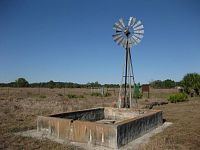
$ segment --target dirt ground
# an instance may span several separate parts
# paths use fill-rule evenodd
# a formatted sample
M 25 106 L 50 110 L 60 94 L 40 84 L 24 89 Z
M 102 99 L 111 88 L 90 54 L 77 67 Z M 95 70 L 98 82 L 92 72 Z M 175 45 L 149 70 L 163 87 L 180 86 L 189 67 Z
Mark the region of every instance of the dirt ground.
M 118 97 L 118 89 L 108 89 L 108 92 L 112 95 L 107 97 L 91 96 L 91 89 L 63 89 L 31 88 L 0 88 L 0 137 L 0 149 L 60 149 L 79 150 L 80 148 L 67 144 L 63 145 L 49 140 L 39 140 L 28 137 L 22 137 L 15 134 L 17 132 L 24 131 L 36 128 L 36 119 L 38 115 L 47 115 L 61 112 L 81 109 L 102 106 L 113 106 Z M 190 98 L 190 101 L 174 104 L 170 103 L 166 105 L 152 107 L 155 109 L 163 109 L 164 117 L 168 122 L 173 122 L 173 125 L 168 128 L 163 132 L 156 135 L 151 138 L 148 144 L 141 145 L 139 149 L 143 150 L 156 149 L 154 150 L 167 149 L 178 149 L 182 150 L 187 149 L 200 149 L 200 97 L 196 98 Z M 174 89 L 170 90 L 161 90 L 151 89 L 150 99 L 144 98 L 138 101 L 141 105 L 153 101 L 165 100 L 172 93 L 178 92 Z M 69 96 L 74 95 L 76 96 Z

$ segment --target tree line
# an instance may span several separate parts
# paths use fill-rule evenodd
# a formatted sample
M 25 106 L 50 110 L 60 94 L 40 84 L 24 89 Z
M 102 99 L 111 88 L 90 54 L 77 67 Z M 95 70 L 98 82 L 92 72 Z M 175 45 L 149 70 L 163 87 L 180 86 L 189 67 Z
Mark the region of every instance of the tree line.
M 168 79 L 163 81 L 159 80 L 154 81 L 150 82 L 150 86 L 154 88 L 173 88 L 177 86 L 178 86 L 182 87 L 184 91 L 188 94 L 192 92 L 192 93 L 196 93 L 198 96 L 200 92 L 200 74 L 196 73 L 187 73 L 180 82 L 176 82 L 172 80 Z
M 34 83 L 30 83 L 24 78 L 19 78 L 13 82 L 7 83 L 0 83 L 0 87 L 30 87 L 34 88 L 34 87 L 53 88 L 95 88 L 101 87 L 112 88 L 119 88 L 119 84 L 101 84 L 98 82 L 90 82 L 85 84 L 81 84 L 70 82 L 55 82 L 52 80 L 51 80 L 47 82 Z M 185 92 L 189 94 L 192 90 L 199 95 L 200 89 L 200 74 L 196 73 L 187 73 L 180 82 L 176 82 L 173 80 L 169 79 L 161 81 L 162 80 L 157 80 L 150 82 L 150 86 L 154 88 L 173 88 L 177 86 L 179 86 L 183 87 Z
M 52 80 L 51 80 L 47 82 L 31 83 L 30 83 L 24 78 L 19 78 L 13 82 L 7 83 L 0 83 L 0 87 L 30 87 L 34 88 L 38 87 L 45 88 L 96 88 L 100 87 L 113 88 L 118 88 L 119 86 L 119 84 L 100 84 L 100 83 L 96 81 L 97 82 L 89 82 L 85 84 L 74 83 L 72 82 L 55 82 Z
M 168 79 L 166 80 L 162 80 L 164 81 L 158 80 L 157 80 L 150 82 L 150 86 L 154 88 L 173 88 L 177 86 L 180 86 L 180 82 L 175 82 L 174 80 Z

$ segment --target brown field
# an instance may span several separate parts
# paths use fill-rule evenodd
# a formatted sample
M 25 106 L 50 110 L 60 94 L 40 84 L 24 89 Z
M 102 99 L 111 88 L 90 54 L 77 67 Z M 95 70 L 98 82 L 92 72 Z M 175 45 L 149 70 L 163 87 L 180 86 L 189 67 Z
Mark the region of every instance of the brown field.
M 79 150 L 80 148 L 67 144 L 63 145 L 49 140 L 39 140 L 32 138 L 18 136 L 14 133 L 36 128 L 36 119 L 38 115 L 47 115 L 61 112 L 101 106 L 113 106 L 118 97 L 118 89 L 108 89 L 108 92 L 112 95 L 107 97 L 103 97 L 91 96 L 91 89 L 69 89 L 27 88 L 0 88 L 0 120 L 1 118 L 0 127 L 0 149 L 64 149 Z M 200 97 L 195 98 L 189 98 L 189 101 L 175 104 L 171 103 L 166 105 L 157 106 L 152 109 L 159 109 L 163 110 L 165 119 L 169 122 L 173 122 L 173 125 L 164 130 L 163 132 L 156 135 L 151 138 L 148 144 L 139 146 L 141 150 L 146 150 L 153 149 L 157 150 L 164 149 L 178 149 L 182 150 L 191 149 L 200 149 Z M 147 99 L 146 95 L 138 102 L 141 106 L 150 101 L 155 101 L 165 100 L 172 93 L 176 93 L 177 89 L 151 89 L 150 99 Z M 68 94 L 75 95 L 75 98 L 68 98 Z

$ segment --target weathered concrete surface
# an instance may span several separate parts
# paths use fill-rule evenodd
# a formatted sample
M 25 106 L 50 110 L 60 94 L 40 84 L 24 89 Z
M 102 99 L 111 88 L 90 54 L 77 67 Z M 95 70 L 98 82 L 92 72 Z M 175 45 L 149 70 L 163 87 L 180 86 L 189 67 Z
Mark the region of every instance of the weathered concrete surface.
M 82 110 L 71 112 L 70 112 L 59 114 L 50 115 L 50 117 L 63 118 L 77 120 L 91 121 L 95 121 L 104 119 L 105 118 L 104 115 L 104 108 L 95 108 L 91 109 L 88 109 Z
M 122 108 L 118 109 L 118 108 L 105 107 L 104 110 L 104 114 L 105 118 L 110 119 L 117 120 L 115 121 L 122 120 L 120 121 L 124 120 L 137 117 L 138 116 L 142 116 L 140 115 L 144 114 L 148 112 L 144 109 L 143 110 L 139 110 L 135 109 L 137 110 L 131 109 Z
M 116 124 L 117 126 L 117 147 L 120 147 L 143 135 L 148 132 L 148 131 L 153 129 L 157 127 L 163 123 L 162 113 L 161 111 L 156 111 L 158 112 L 152 112 L 148 114 L 145 114 L 141 116 L 131 119 L 126 120 L 118 123 Z
M 47 116 L 39 116 L 37 120 L 37 131 L 39 132 L 41 131 L 58 138 L 65 139 L 69 141 L 88 143 L 90 144 L 106 146 L 112 148 L 116 148 L 117 144 L 116 142 L 117 132 L 116 128 L 113 128 L 113 126 L 109 124 L 96 123 L 94 120 L 99 120 L 103 119 L 102 116 L 104 116 L 104 109 L 98 108 L 94 108 L 96 109 L 85 110 L 60 114 L 53 115 Z M 82 121 L 83 117 L 86 118 L 86 121 Z M 72 118 L 76 119 L 75 120 L 71 119 L 67 119 L 67 117 Z M 80 111 L 80 114 L 76 113 Z M 92 123 L 91 121 L 87 120 L 92 120 Z M 94 118 L 97 117 L 96 119 Z
M 135 139 L 144 134 L 148 131 L 162 124 L 162 112 L 153 110 L 132 110 L 128 109 L 106 108 L 95 108 L 73 112 L 63 113 L 54 115 L 46 116 L 39 116 L 37 122 L 37 132 L 44 132 L 59 139 L 63 139 L 68 141 L 84 143 L 88 143 L 94 145 L 98 145 L 107 147 L 115 149 L 120 147 L 130 142 Z
M 29 131 L 25 131 L 16 133 L 16 135 L 20 135 L 26 137 L 31 137 L 36 138 L 41 140 L 46 138 L 50 140 L 54 141 L 61 144 L 74 145 L 82 148 L 88 150 L 110 150 L 110 148 L 98 145 L 91 145 L 86 143 L 70 142 L 63 139 L 59 139 L 49 135 L 42 132 L 37 132 L 37 130 L 27 130 Z M 165 122 L 164 124 L 152 130 L 140 137 L 132 141 L 124 146 L 121 147 L 117 150 L 138 150 L 139 146 L 142 144 L 146 144 L 148 143 L 150 138 L 156 134 L 161 132 L 166 128 L 172 125 L 172 123 L 170 122 Z

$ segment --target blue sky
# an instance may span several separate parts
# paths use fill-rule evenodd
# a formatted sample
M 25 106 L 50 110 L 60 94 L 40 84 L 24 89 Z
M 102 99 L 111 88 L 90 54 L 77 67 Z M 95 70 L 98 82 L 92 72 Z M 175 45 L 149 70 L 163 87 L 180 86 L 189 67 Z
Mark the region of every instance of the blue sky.
M 101 83 L 119 83 L 121 79 L 122 67 L 124 60 L 124 50 L 113 41 L 112 36 L 114 32 L 112 28 L 113 24 L 121 17 L 126 18 L 133 16 L 142 21 L 145 29 L 145 33 L 141 43 L 132 48 L 132 55 L 134 71 L 136 82 L 145 83 L 158 79 L 163 80 L 168 78 L 178 81 L 188 72 L 195 72 L 200 73 L 200 0 L 83 0 L 0 0 L 0 82 L 9 82 L 13 81 L 19 77 L 24 77 L 30 82 L 36 82 L 53 80 L 57 81 L 85 83 L 98 81 Z

